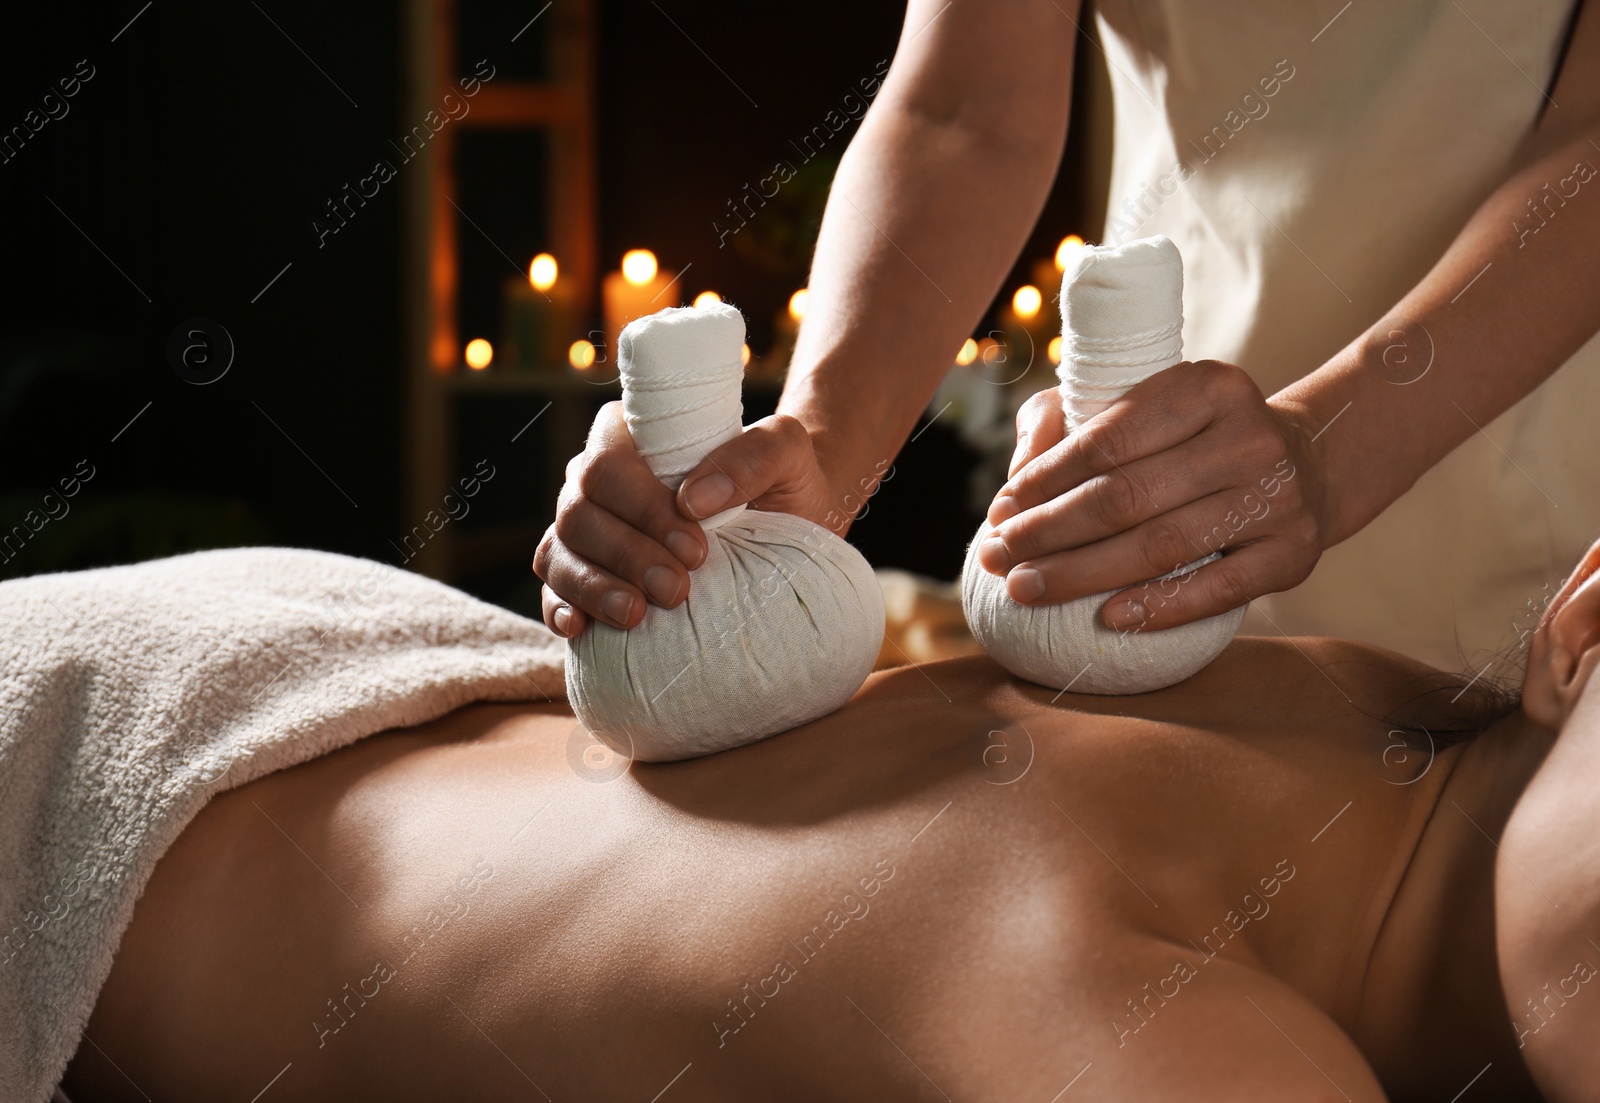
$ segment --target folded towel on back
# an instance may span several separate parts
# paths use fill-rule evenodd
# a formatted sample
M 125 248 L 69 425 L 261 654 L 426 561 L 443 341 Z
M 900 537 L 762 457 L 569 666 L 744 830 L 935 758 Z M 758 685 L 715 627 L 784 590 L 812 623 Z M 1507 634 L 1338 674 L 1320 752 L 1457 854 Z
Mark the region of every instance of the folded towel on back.
M 371 561 L 303 550 L 243 549 L 195 554 L 127 567 L 34 577 L 0 584 L 0 1096 L 2 1100 L 46 1102 L 76 1048 L 139 896 L 157 861 L 210 796 L 316 757 L 380 731 L 422 723 L 476 700 L 563 700 L 563 644 L 543 626 L 411 573 Z

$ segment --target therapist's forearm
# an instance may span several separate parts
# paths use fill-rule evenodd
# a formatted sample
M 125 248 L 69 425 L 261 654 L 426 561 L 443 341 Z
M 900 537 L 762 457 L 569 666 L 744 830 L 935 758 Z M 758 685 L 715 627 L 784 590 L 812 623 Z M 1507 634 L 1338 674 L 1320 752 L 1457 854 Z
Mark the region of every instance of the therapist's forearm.
M 1600 327 L 1600 149 L 1600 132 L 1588 127 L 1539 157 L 1500 186 L 1472 217 L 1434 268 L 1388 315 L 1325 365 L 1269 400 L 1317 437 L 1313 448 L 1326 486 L 1324 546 L 1332 546 L 1363 528 L 1449 452 L 1541 384 Z M 1421 374 L 1431 344 L 1433 362 Z M 1531 199 L 1544 218 L 1529 209 Z
M 832 188 L 811 272 L 809 304 L 779 409 L 805 422 L 839 507 L 836 527 L 843 528 L 858 511 L 909 434 L 959 349 L 986 310 L 1038 217 L 1058 165 L 1065 138 L 1067 105 L 1061 102 L 1054 127 L 1018 126 L 1010 138 L 996 138 L 966 120 L 937 118 L 894 100 L 886 87 L 843 159 Z

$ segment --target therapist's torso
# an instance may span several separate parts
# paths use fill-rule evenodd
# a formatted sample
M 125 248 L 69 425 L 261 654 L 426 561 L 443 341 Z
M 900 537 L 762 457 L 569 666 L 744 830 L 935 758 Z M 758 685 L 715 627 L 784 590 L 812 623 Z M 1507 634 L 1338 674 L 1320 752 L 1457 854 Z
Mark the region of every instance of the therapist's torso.
M 1381 3 L 1154 0 L 1103 0 L 1097 13 L 1115 102 L 1114 151 L 1105 240 L 1112 243 L 1163 232 L 1185 254 L 1185 354 L 1238 363 L 1269 395 L 1318 367 L 1381 318 L 1426 274 L 1477 208 L 1511 171 L 1513 155 L 1545 106 L 1573 7 L 1569 1 L 1411 0 Z M 1256 601 L 1245 632 L 1334 635 L 1387 646 L 1448 669 L 1479 668 L 1517 641 L 1600 524 L 1600 460 L 1593 422 L 1600 405 L 1600 341 L 1591 340 L 1544 386 L 1460 446 L 1365 530 L 1325 554 L 1311 578 L 1295 590 Z M 1444 416 L 1466 416 L 1450 405 L 1450 365 L 1412 327 L 1409 368 L 1390 382 L 1435 390 Z M 1499 292 L 1492 268 L 1469 293 L 1487 300 Z

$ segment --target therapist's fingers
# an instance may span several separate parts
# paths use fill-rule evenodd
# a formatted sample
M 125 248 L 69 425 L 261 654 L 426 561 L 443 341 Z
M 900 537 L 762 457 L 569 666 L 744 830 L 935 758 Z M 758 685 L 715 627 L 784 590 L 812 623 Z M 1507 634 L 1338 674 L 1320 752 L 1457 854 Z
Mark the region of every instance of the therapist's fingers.
M 581 631 L 587 622 L 581 616 L 574 619 L 571 614 L 576 611 L 617 628 L 630 629 L 643 619 L 646 609 L 646 597 L 638 588 L 573 552 L 548 531 L 536 554 L 535 570 L 546 582 L 546 589 L 554 592 L 556 600 L 542 600 L 547 625 L 557 633 L 569 637 Z
M 584 451 L 567 463 L 565 483 L 558 498 L 556 521 L 546 532 L 534 554 L 533 568 L 549 591 L 542 599 L 547 625 L 565 636 L 577 635 L 592 617 L 619 627 L 629 627 L 643 618 L 645 600 L 674 605 L 687 593 L 687 570 L 698 566 L 706 554 L 705 534 L 696 523 L 679 515 L 670 492 L 651 471 L 633 444 L 618 402 L 603 406 L 592 427 Z
M 667 548 L 603 509 L 571 492 L 563 491 L 553 528 L 558 541 L 569 551 L 643 592 L 653 604 L 666 608 L 676 607 L 687 596 L 690 579 L 688 570 Z
M 567 484 L 561 494 L 596 506 L 635 529 L 648 540 L 664 548 L 684 566 L 692 570 L 704 560 L 707 546 L 704 531 L 692 520 L 681 515 L 674 502 L 672 492 L 657 478 L 637 449 L 626 426 L 620 402 L 612 402 L 603 407 L 591 429 L 585 451 L 569 463 Z M 644 548 L 635 547 L 628 549 L 635 558 L 645 554 Z
M 1269 558 L 1248 557 L 1241 561 L 1244 567 L 1265 567 L 1264 573 L 1252 577 L 1243 588 L 1252 591 L 1235 604 L 1299 583 L 1310 571 L 1321 551 L 1319 531 L 1306 515 L 1291 508 L 1280 509 L 1271 498 L 1250 495 L 1246 505 L 1235 492 L 1216 494 L 1149 520 L 1116 536 L 1076 549 L 1023 561 L 1006 574 L 1007 593 L 1018 602 L 1031 605 L 1053 604 L 1131 586 L 1159 576 L 1217 551 L 1266 546 Z M 1188 613 L 1192 607 L 1186 600 L 1167 609 L 1161 625 L 1169 626 L 1210 613 Z M 1291 506 L 1289 492 L 1281 487 L 1276 501 Z M 1136 610 L 1123 620 L 1139 618 Z
M 830 491 L 818 463 L 809 432 L 801 421 L 791 416 L 778 413 L 746 426 L 740 435 L 715 448 L 685 478 L 676 495 L 676 507 L 684 517 L 702 519 L 743 503 L 759 509 L 788 513 L 837 528 L 834 521 L 842 517 L 842 503 L 830 503 Z
M 1008 470 L 1008 478 L 1015 475 L 1021 468 L 1060 443 L 1066 436 L 1062 397 L 1058 387 L 1050 387 L 1036 393 L 1023 403 L 1016 416 L 1017 442 Z
M 1158 631 L 1229 612 L 1263 595 L 1289 589 L 1303 581 L 1309 570 L 1286 569 L 1288 562 L 1268 540 L 1238 548 L 1192 572 L 1167 579 L 1144 583 L 1111 597 L 1101 611 L 1102 622 L 1109 627 L 1132 631 Z
M 1221 450 L 1204 446 L 1204 433 L 1173 449 L 1090 479 L 1069 492 L 1000 523 L 978 548 L 978 563 L 992 574 L 1002 575 L 1021 562 L 1074 549 L 1127 531 L 1146 521 L 1232 487 L 1236 482 L 1236 458 Z
M 1130 390 L 1111 407 L 1083 423 L 1062 440 L 1011 476 L 997 495 L 988 513 L 993 525 L 1066 493 L 1090 478 L 1112 472 L 1145 457 L 1170 449 L 1200 432 L 1242 404 L 1262 402 L 1260 391 L 1241 368 L 1213 361 L 1180 364 L 1156 374 Z
M 542 585 L 541 590 L 541 602 L 543 619 L 546 625 L 560 637 L 569 638 L 577 636 L 590 623 L 587 615 L 572 606 L 558 595 L 547 585 Z

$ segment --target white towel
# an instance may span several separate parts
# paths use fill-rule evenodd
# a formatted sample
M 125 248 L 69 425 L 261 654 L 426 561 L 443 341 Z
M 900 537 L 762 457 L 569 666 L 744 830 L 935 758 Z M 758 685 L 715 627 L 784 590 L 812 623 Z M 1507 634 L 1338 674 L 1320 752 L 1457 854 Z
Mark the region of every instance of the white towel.
M 212 795 L 308 760 L 382 730 L 425 722 L 475 700 L 562 699 L 562 644 L 545 627 L 408 572 L 370 561 L 294 549 L 241 549 L 197 554 L 126 567 L 35 577 L 0 584 L 0 1093 L 8 1103 L 46 1103 L 75 1049 L 133 911 L 157 860 Z
M 1056 689 L 1110 695 L 1146 692 L 1178 683 L 1206 665 L 1230 643 L 1244 615 L 1244 607 L 1171 629 L 1123 632 L 1104 627 L 1099 616 L 1113 590 L 1054 605 L 1023 606 L 1009 597 L 1005 579 L 987 572 L 977 560 L 978 547 L 994 530 L 984 521 L 969 548 L 962 576 L 963 604 L 971 631 L 995 660 L 1019 677 Z M 1061 294 L 1063 349 L 1058 373 L 1067 426 L 1070 431 L 1106 409 L 1132 387 L 1182 360 L 1182 260 L 1174 244 L 1163 235 L 1116 246 L 1094 246 L 1079 250 L 1064 272 Z M 1205 554 L 1155 579 L 1156 599 L 1174 597 L 1185 576 L 1219 557 Z
M 627 632 L 597 622 L 568 644 L 567 684 L 571 703 L 587 730 L 626 756 L 643 761 L 669 761 L 714 753 L 786 731 L 837 709 L 851 697 L 869 675 L 883 639 L 885 618 L 881 592 L 870 566 L 853 547 L 820 525 L 792 515 L 747 509 L 741 504 L 702 521 L 709 545 L 706 561 L 692 573 L 688 598 L 674 610 L 651 606 L 640 624 Z M 659 479 L 673 489 L 716 446 L 741 434 L 743 317 L 726 303 L 706 308 L 670 308 L 628 324 L 619 340 L 624 412 L 635 444 Z

